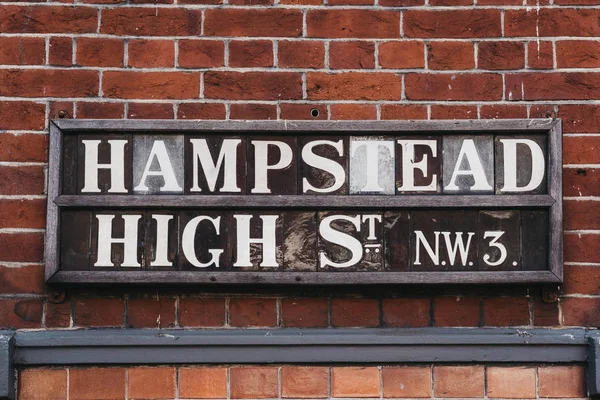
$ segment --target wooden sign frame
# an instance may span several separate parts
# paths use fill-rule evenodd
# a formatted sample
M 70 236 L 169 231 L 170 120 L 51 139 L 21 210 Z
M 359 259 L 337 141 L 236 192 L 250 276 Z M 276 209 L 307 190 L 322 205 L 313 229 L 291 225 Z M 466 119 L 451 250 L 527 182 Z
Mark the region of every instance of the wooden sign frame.
M 46 281 L 50 284 L 151 284 L 155 285 L 206 284 L 283 284 L 306 285 L 387 284 L 468 284 L 549 283 L 562 282 L 563 272 L 562 193 L 562 125 L 559 119 L 520 119 L 516 120 L 426 121 L 372 121 L 368 122 L 348 121 L 196 121 L 128 120 L 55 120 L 50 122 L 50 133 L 45 272 Z M 60 269 L 59 216 L 62 207 L 73 209 L 90 209 L 101 207 L 136 209 L 163 207 L 174 208 L 223 209 L 240 208 L 247 210 L 284 209 L 319 209 L 323 210 L 344 209 L 378 210 L 403 208 L 500 209 L 515 207 L 549 210 L 548 270 L 535 271 L 395 272 L 258 272 L 254 271 L 232 272 L 198 271 L 64 271 Z M 227 133 L 231 134 L 290 135 L 304 134 L 317 135 L 397 135 L 426 133 L 461 134 L 547 134 L 547 194 L 491 195 L 292 195 L 288 196 L 210 195 L 63 195 L 61 189 L 63 141 L 67 135 L 80 134 L 133 133 L 172 134 L 192 133 L 206 135 Z

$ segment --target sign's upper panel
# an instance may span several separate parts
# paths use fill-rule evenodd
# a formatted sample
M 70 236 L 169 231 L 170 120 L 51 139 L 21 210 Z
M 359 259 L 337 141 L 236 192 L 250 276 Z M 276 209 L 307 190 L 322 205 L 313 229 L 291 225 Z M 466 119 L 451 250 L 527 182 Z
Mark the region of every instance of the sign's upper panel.
M 251 135 L 219 133 L 204 134 L 114 133 L 109 131 L 104 134 L 78 134 L 65 144 L 65 152 L 76 156 L 69 159 L 72 164 L 64 170 L 63 194 L 101 195 L 108 194 L 265 195 L 370 195 L 449 194 L 547 194 L 548 142 L 545 134 L 475 132 L 461 135 L 425 132 L 421 135 L 381 134 L 373 136 L 346 136 L 338 134 L 306 135 Z
M 58 121 L 51 129 L 47 243 L 47 280 L 60 283 L 253 283 L 276 284 L 463 283 L 556 282 L 562 280 L 561 121 L 547 120 L 521 120 L 513 121 L 426 121 L 351 123 L 272 122 Z

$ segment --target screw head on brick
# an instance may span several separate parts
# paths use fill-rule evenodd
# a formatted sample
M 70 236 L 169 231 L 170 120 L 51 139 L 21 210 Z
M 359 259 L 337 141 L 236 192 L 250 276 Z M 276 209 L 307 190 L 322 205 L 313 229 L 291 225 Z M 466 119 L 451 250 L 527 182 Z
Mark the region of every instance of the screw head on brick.
M 64 119 L 69 117 L 68 112 L 64 110 L 60 110 L 59 109 L 58 114 L 59 119 Z
M 51 303 L 55 304 L 59 304 L 65 302 L 66 298 L 66 292 L 62 291 L 53 291 L 48 294 L 48 301 Z

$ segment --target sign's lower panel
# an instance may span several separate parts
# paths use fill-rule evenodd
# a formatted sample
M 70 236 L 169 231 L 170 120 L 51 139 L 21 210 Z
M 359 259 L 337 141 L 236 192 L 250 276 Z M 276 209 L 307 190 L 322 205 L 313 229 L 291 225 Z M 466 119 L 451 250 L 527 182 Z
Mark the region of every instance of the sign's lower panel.
M 547 209 L 467 210 L 387 210 L 383 212 L 359 211 L 258 211 L 188 210 L 168 211 L 108 209 L 83 210 L 63 209 L 60 215 L 60 271 L 112 272 L 127 275 L 141 271 L 178 271 L 211 275 L 219 272 L 264 274 L 273 273 L 305 276 L 346 272 L 363 275 L 362 271 L 376 273 L 383 282 L 386 275 L 401 273 L 452 272 L 488 272 L 549 271 L 549 214 Z

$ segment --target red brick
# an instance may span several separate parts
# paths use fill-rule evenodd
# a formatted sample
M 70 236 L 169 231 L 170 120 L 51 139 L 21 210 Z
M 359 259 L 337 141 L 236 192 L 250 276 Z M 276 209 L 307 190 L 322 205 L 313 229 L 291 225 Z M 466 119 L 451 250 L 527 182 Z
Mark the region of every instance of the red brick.
M 331 302 L 331 324 L 335 327 L 373 327 L 378 326 L 380 321 L 379 310 L 379 303 L 377 299 L 359 298 L 334 298 Z
M 316 41 L 280 41 L 278 44 L 278 66 L 282 68 L 322 68 L 324 65 L 324 46 L 322 42 Z
M 406 37 L 437 38 L 475 38 L 498 37 L 502 36 L 501 25 L 500 10 L 487 9 L 485 10 L 440 10 L 432 11 L 408 10 L 403 12 L 403 24 Z
M 252 67 L 268 67 L 273 66 L 273 43 L 267 40 L 245 41 L 240 41 L 234 40 L 229 43 L 229 67 L 243 67 L 247 68 Z
M 178 8 L 144 8 L 137 7 L 133 8 L 106 8 L 102 9 L 102 24 L 99 33 L 114 35 L 151 36 L 193 36 L 200 35 L 201 19 L 201 10 L 196 9 Z
M 231 0 L 227 3 L 230 4 L 236 5 L 257 6 L 268 6 L 273 5 L 274 1 L 275 0 Z
M 338 120 L 373 120 L 377 119 L 377 110 L 375 105 L 367 104 L 332 104 L 331 107 L 331 119 Z
M 21 70 L 8 69 L 0 71 L 0 79 L 3 83 L 0 87 L 0 96 L 33 97 L 90 97 L 98 95 L 98 87 L 99 83 L 97 71 L 64 69 L 44 70 L 43 69 L 31 70 L 19 69 Z
M 505 15 L 505 36 L 510 37 L 545 37 L 560 36 L 583 37 L 591 37 L 600 36 L 600 25 L 596 22 L 600 16 L 600 10 L 594 9 L 579 9 L 571 8 L 567 9 L 555 8 L 548 9 L 544 8 L 539 9 L 535 8 L 530 8 L 526 10 L 506 10 Z
M 381 119 L 388 120 L 392 119 L 405 120 L 412 120 L 427 119 L 427 107 L 423 105 L 409 105 L 387 104 L 383 104 L 381 107 Z
M 35 166 L 0 166 L 0 194 L 15 195 L 21 194 L 28 195 L 42 194 L 44 190 L 45 180 L 43 167 Z
M 588 73 L 574 72 L 572 73 L 532 73 L 510 74 L 506 75 L 506 98 L 510 100 L 552 100 L 556 99 L 565 100 L 586 100 L 595 99 L 600 88 L 600 73 Z
M 600 42 L 579 40 L 575 41 L 567 40 L 556 42 L 556 48 L 557 68 L 596 68 L 600 67 L 600 59 L 598 55 L 600 51 Z
M 600 4 L 599 0 L 555 0 L 554 4 L 561 5 L 596 5 Z
M 0 234 L 0 260 L 8 262 L 41 262 L 43 259 L 43 238 L 41 234 L 37 233 L 13 233 L 11 234 Z
M 176 390 L 176 372 L 174 367 L 135 367 L 128 369 L 128 399 L 157 399 L 174 398 Z
M 255 103 L 247 104 L 242 104 L 236 103 L 230 105 L 230 119 L 255 120 L 272 120 L 277 119 L 277 105 L 273 104 L 259 104 Z
M 393 299 L 383 299 L 383 321 L 386 326 L 401 327 L 422 327 L 429 326 L 431 322 L 430 311 L 430 300 L 425 298 L 393 298 Z
M 179 313 L 180 325 L 186 327 L 221 327 L 225 325 L 225 298 L 205 298 L 181 297 L 179 305 L 180 309 Z
M 373 42 L 355 41 L 351 41 L 347 42 L 331 42 L 329 49 L 329 67 L 332 69 L 373 69 L 375 66 L 375 45 Z
M 600 259 L 600 235 L 590 234 L 564 234 L 564 258 L 566 262 L 598 262 Z
M 70 369 L 69 374 L 69 396 L 70 400 L 95 400 L 99 399 L 106 400 L 121 400 L 125 398 L 125 368 L 87 368 L 85 369 Z
M 527 110 L 526 106 L 512 105 L 482 105 L 480 108 L 480 119 L 502 119 L 523 118 L 527 118 Z
M 600 326 L 600 298 L 567 298 L 561 299 L 562 320 L 561 323 L 564 326 L 587 327 L 595 327 Z M 561 398 L 566 396 L 557 396 Z M 574 396 L 578 398 L 583 396 Z
M 480 299 L 471 297 L 439 297 L 434 300 L 434 326 L 479 326 L 480 322 Z
M 235 399 L 247 399 L 274 398 L 278 397 L 278 368 L 274 367 L 232 367 L 230 370 L 230 398 Z
M 383 398 L 427 398 L 431 397 L 431 367 L 419 367 L 405 366 L 393 367 L 383 367 L 382 371 L 383 387 Z
M 327 398 L 329 393 L 329 368 L 325 367 L 284 366 L 281 370 L 281 398 Z
M 206 399 L 227 398 L 227 368 L 211 367 L 183 367 L 179 369 L 179 394 L 180 398 L 185 399 L 193 398 L 194 399 Z
M 18 267 L 7 267 L 0 264 L 0 293 L 7 294 L 41 294 L 45 292 L 44 281 L 44 265 L 29 265 Z
M 185 103 L 179 105 L 177 113 L 177 119 L 225 119 L 226 116 L 225 111 L 225 105 L 220 103 Z
M 67 371 L 63 369 L 27 369 L 20 371 L 18 379 L 18 398 L 22 400 L 39 400 L 54 399 L 58 400 L 67 398 Z
M 138 328 L 170 328 L 175 326 L 176 315 L 175 298 L 165 296 L 153 295 L 155 296 L 129 297 L 127 304 L 127 327 Z
M 89 7 L 49 6 L 44 5 L 42 6 L 3 6 L 0 10 L 0 33 L 96 33 L 98 22 L 98 16 L 97 9 Z
M 66 119 L 73 118 L 74 112 L 74 102 L 60 101 L 49 101 L 49 119 Z
M 74 325 L 82 327 L 119 327 L 123 325 L 124 309 L 124 302 L 122 298 L 106 298 L 80 298 L 76 300 L 75 308 Z
M 484 299 L 483 304 L 485 325 L 490 326 L 520 326 L 529 325 L 530 321 L 529 314 L 529 303 L 527 297 L 494 297 L 490 298 Z
M 110 67 L 123 67 L 124 49 L 124 41 L 120 39 L 90 38 L 78 38 L 77 43 L 76 60 L 78 65 L 85 66 Z
M 11 65 L 39 65 L 44 63 L 45 59 L 45 42 L 43 38 L 8 37 L 0 38 L 0 64 Z
M 222 4 L 222 0 L 179 0 L 178 3 L 179 4 Z
M 328 327 L 328 300 L 324 298 L 285 298 L 281 300 L 281 324 L 285 327 Z
M 186 99 L 197 98 L 199 94 L 200 78 L 199 73 L 181 72 L 145 72 L 123 71 L 106 71 L 103 75 L 103 90 L 105 97 L 112 98 L 141 99 Z
M 78 119 L 122 119 L 124 116 L 124 103 L 106 102 L 76 102 L 76 113 Z
M 474 48 L 472 43 L 464 42 L 455 42 L 450 41 L 446 42 L 431 42 L 427 44 L 428 58 L 428 68 L 436 70 L 462 70 L 473 69 L 475 66 L 474 55 Z
M 546 41 L 536 41 L 528 43 L 528 68 L 533 69 L 553 69 L 553 47 L 552 42 Z
M 349 397 L 353 398 L 374 397 L 380 397 L 380 370 L 376 367 L 332 367 L 332 397 Z
M 204 36 L 227 36 L 242 37 L 247 36 L 254 37 L 258 36 L 263 37 L 296 37 L 302 35 L 302 14 L 301 10 L 284 9 L 233 9 L 224 8 L 220 9 L 209 9 L 205 11 Z
M 149 68 L 170 67 L 174 67 L 174 58 L 175 50 L 173 41 L 169 40 L 157 40 L 133 39 L 128 42 L 128 65 L 133 67 L 142 68 Z
M 537 104 L 535 105 L 531 105 L 529 113 L 531 118 L 557 118 L 556 107 L 552 105 L 543 105 Z
M 323 0 L 280 0 L 280 4 L 291 5 L 319 5 L 323 4 Z
M 461 100 L 470 101 L 481 100 L 486 101 L 502 99 L 502 75 L 485 73 L 481 74 L 464 74 L 460 75 L 452 74 L 420 74 L 412 73 L 405 76 L 406 98 L 412 100 Z
M 434 366 L 434 397 L 471 398 L 477 397 L 482 398 L 484 395 L 484 368 L 481 366 Z
M 281 116 L 280 114 L 281 119 L 294 120 L 306 120 L 304 119 L 313 120 L 311 119 L 320 120 L 328 120 L 328 115 L 327 106 L 322 104 L 307 104 L 285 103 L 280 103 Z M 316 110 L 320 113 L 316 118 L 312 114 L 312 110 Z
M 579 136 L 575 137 L 563 137 L 563 164 L 591 164 L 600 163 L 600 137 L 594 136 Z
M 481 42 L 478 47 L 478 68 L 489 70 L 497 70 L 520 69 L 524 67 L 525 59 L 525 48 L 522 42 L 499 41 L 501 42 Z
M 513 399 L 536 398 L 536 369 L 531 367 L 487 367 L 487 393 L 490 398 L 509 398 Z
M 277 320 L 276 300 L 267 298 L 232 298 L 229 302 L 229 322 L 231 326 L 238 327 L 244 327 L 255 326 L 260 327 L 277 326 Z
M 178 44 L 179 51 L 178 56 L 178 66 L 185 68 L 199 68 L 218 67 L 224 65 L 224 45 L 222 41 L 210 40 L 180 40 Z
M 587 201 L 565 201 L 563 214 L 564 216 L 564 229 L 593 229 L 595 230 L 600 229 L 600 202 L 594 201 L 589 202 Z
M 436 105 L 431 105 L 431 119 L 477 119 L 478 115 L 476 106 L 458 106 Z
M 430 0 L 428 5 L 435 6 L 468 6 L 473 5 L 473 0 Z
M 68 300 L 62 303 L 57 303 L 57 304 L 48 302 L 46 303 L 45 324 L 45 328 L 66 328 L 70 327 L 71 323 L 71 313 L 72 307 L 71 302 L 72 301 Z
M 5 130 L 42 130 L 45 126 L 45 104 L 23 101 L 0 101 L 0 114 L 2 117 L 0 120 L 0 129 Z M 39 136 L 38 140 L 32 137 L 37 135 L 22 135 L 16 136 L 3 133 L 0 137 L 0 155 L 3 161 L 31 161 L 24 159 L 20 159 L 22 153 L 35 153 L 40 150 L 41 142 L 45 142 L 45 136 Z M 33 143 L 28 142 L 26 146 L 22 142 L 26 139 L 32 139 Z M 33 146 L 33 150 L 28 150 L 29 145 Z M 38 157 L 36 161 L 40 160 Z
M 349 72 L 334 74 L 311 72 L 307 73 L 307 94 L 309 99 L 316 100 L 400 100 L 401 92 L 401 76 L 390 73 L 371 73 Z
M 373 0 L 328 0 L 327 4 L 332 6 L 341 5 L 373 5 Z
M 211 71 L 204 74 L 204 93 L 206 98 L 218 99 L 241 100 L 279 100 L 302 99 L 302 82 L 300 73 L 282 72 L 248 72 L 244 73 L 236 72 L 227 72 Z
M 389 7 L 403 7 L 420 6 L 425 4 L 425 0 L 380 0 L 379 3 L 380 6 Z
M 600 107 L 597 105 L 560 105 L 559 116 L 563 122 L 563 133 L 596 133 L 600 132 Z
M 542 300 L 541 294 L 538 295 L 533 297 L 533 326 L 549 326 L 554 327 L 559 325 L 559 302 L 547 303 Z
M 173 119 L 174 117 L 173 105 L 165 103 L 129 103 L 128 110 L 128 114 L 127 118 L 132 119 Z
M 73 66 L 73 39 L 68 37 L 52 37 L 49 41 L 49 64 L 55 66 Z
M 424 68 L 424 46 L 422 42 L 418 41 L 402 41 L 398 42 L 388 42 L 380 43 L 378 51 L 379 65 L 383 68 L 412 69 L 415 68 Z
M 335 38 L 400 38 L 400 32 L 399 13 L 394 11 L 356 10 L 351 9 L 347 10 L 309 10 L 307 16 L 308 37 Z M 372 29 L 375 25 L 378 29 Z
M 28 299 L 9 298 L 5 299 L 0 299 L 0 329 L 13 329 L 36 328 L 41 328 L 43 309 L 43 304 L 41 299 Z
M 563 194 L 566 196 L 596 196 L 600 195 L 600 169 L 593 169 L 583 168 L 573 169 L 569 168 L 563 170 Z
M 133 4 L 172 4 L 173 2 L 173 0 L 130 0 L 130 3 Z
M 575 366 L 538 366 L 539 392 L 539 397 L 564 398 L 581 398 L 586 397 L 585 371 L 583 367 Z
M 577 294 L 596 295 L 600 294 L 600 268 L 595 266 L 575 265 L 569 265 L 564 267 L 564 283 L 562 288 L 565 294 Z

